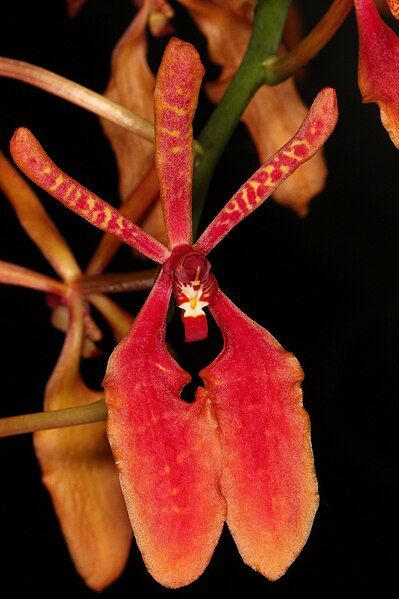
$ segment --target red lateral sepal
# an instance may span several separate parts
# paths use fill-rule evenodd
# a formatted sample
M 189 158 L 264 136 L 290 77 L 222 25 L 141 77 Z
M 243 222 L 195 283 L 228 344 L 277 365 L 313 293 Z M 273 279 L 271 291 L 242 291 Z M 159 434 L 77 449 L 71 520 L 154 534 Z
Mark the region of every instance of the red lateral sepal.
M 165 223 L 171 248 L 183 243 L 191 243 L 191 201 L 193 162 L 193 140 L 192 123 L 204 70 L 197 52 L 192 45 L 173 38 L 167 46 L 157 75 L 154 95 L 155 111 L 156 161 Z
M 275 579 L 281 576 L 296 557 L 307 540 L 318 504 L 317 484 L 311 447 L 309 418 L 302 405 L 301 381 L 303 372 L 294 356 L 286 352 L 268 332 L 246 316 L 222 293 L 218 292 L 209 308 L 224 336 L 224 349 L 217 359 L 200 373 L 213 405 L 220 432 L 222 455 L 221 491 L 227 501 L 227 523 L 244 561 L 270 579 Z
M 165 343 L 165 325 L 172 285 L 172 275 L 163 269 L 148 299 L 125 339 L 117 346 L 110 359 L 104 384 L 106 401 L 109 409 L 108 424 L 108 435 L 118 467 L 123 491 L 135 537 L 149 571 L 156 580 L 167 587 L 179 587 L 190 583 L 200 575 L 209 561 L 219 537 L 225 516 L 225 503 L 219 492 L 220 452 L 217 429 L 211 404 L 201 392 L 194 404 L 188 404 L 179 398 L 180 391 L 190 378 L 176 363 L 167 351 Z

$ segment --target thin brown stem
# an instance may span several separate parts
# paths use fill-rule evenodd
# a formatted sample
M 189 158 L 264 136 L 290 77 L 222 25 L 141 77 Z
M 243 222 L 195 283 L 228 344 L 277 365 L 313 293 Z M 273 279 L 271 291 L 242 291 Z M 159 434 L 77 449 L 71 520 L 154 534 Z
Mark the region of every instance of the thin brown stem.
M 287 79 L 304 66 L 319 53 L 319 52 L 330 40 L 345 20 L 352 8 L 353 0 L 334 0 L 328 11 L 309 34 L 295 47 L 290 51 L 279 57 L 273 57 L 269 59 L 264 63 L 266 71 L 266 83 L 270 85 L 275 85 Z
M 88 295 L 100 293 L 116 293 L 146 290 L 152 288 L 157 274 L 157 269 L 150 269 L 146 270 L 124 273 L 118 273 L 91 275 L 86 275 L 81 279 L 76 282 L 80 292 L 84 295 Z
M 43 430 L 67 427 L 91 423 L 106 420 L 107 416 L 107 408 L 104 401 L 100 400 L 93 403 L 77 407 L 38 413 L 28 414 L 0 419 L 0 437 L 5 437 Z

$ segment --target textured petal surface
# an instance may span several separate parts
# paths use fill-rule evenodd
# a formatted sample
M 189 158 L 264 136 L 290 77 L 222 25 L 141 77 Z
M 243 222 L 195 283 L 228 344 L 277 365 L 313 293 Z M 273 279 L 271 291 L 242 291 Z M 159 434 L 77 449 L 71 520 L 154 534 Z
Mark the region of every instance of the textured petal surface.
M 157 262 L 163 263 L 169 255 L 168 250 L 161 244 L 143 231 L 106 202 L 101 199 L 64 173 L 52 162 L 34 136 L 27 129 L 21 128 L 15 132 L 10 145 L 11 152 L 16 163 L 34 182 L 71 209 L 97 227 L 116 236 L 142 253 Z
M 255 144 L 261 164 L 273 154 L 294 135 L 306 115 L 307 109 L 300 97 L 292 79 L 277 86 L 271 87 L 264 85 L 257 91 L 243 114 L 242 118 Z M 251 22 L 229 10 L 201 0 L 180 0 L 189 10 L 197 25 L 207 38 L 209 53 L 212 61 L 220 66 L 222 70 L 218 80 L 209 83 L 204 87 L 211 101 L 217 103 L 221 100 L 233 76 L 241 62 L 248 44 L 252 28 Z M 273 198 L 279 203 L 289 207 L 301 215 L 306 214 L 310 200 L 322 190 L 326 181 L 327 172 L 321 150 L 311 159 L 305 163 L 273 192 Z
M 154 164 L 149 170 L 120 208 L 120 213 L 135 223 L 141 219 L 147 212 L 150 206 L 154 205 L 155 200 L 158 195 L 158 179 Z M 106 233 L 101 240 L 86 270 L 86 274 L 97 274 L 103 272 L 119 248 L 122 241 L 114 236 Z M 165 242 L 166 240 L 164 222 L 161 214 L 160 231 L 163 231 Z M 155 238 L 162 242 L 162 240 L 145 226 L 141 227 Z
M 355 0 L 355 6 L 359 35 L 359 63 L 358 78 L 360 91 L 364 102 L 377 102 L 379 106 L 382 124 L 388 132 L 394 145 L 399 148 L 399 38 L 382 20 L 372 0 Z
M 331 88 L 325 88 L 318 95 L 314 101 L 303 124 L 293 138 L 271 158 L 264 163 L 255 173 L 238 191 L 215 218 L 193 247 L 197 252 L 208 254 L 226 234 L 237 224 L 252 212 L 271 195 L 278 185 L 283 181 L 304 162 L 312 157 L 326 141 L 333 130 L 337 121 L 338 115 L 335 91 Z
M 204 71 L 199 55 L 192 45 L 173 38 L 167 46 L 157 76 L 154 95 L 155 105 L 155 120 L 156 160 L 161 198 L 170 247 L 191 242 L 191 204 L 193 161 L 193 140 L 192 121 L 197 104 L 199 91 Z
M 21 225 L 32 240 L 38 247 L 60 277 L 66 281 L 70 281 L 81 273 L 80 269 L 70 249 L 61 234 L 44 209 L 39 199 L 30 187 L 9 162 L 1 152 L 0 154 L 0 187 L 14 208 Z
M 163 271 L 129 333 L 112 354 L 104 383 L 106 401 L 109 409 L 108 436 L 119 469 L 122 487 L 136 540 L 150 573 L 162 584 L 169 587 L 180 587 L 196 579 L 208 564 L 221 531 L 225 515 L 225 504 L 219 492 L 220 454 L 217 427 L 211 406 L 204 395 L 189 405 L 179 398 L 179 392 L 190 377 L 176 363 L 167 351 L 164 340 L 166 315 L 171 292 L 171 276 Z
M 153 95 L 155 79 L 147 63 L 147 52 L 146 27 L 152 0 L 145 0 L 132 22 L 114 49 L 111 66 L 111 76 L 107 87 L 104 93 L 105 97 L 121 105 L 151 122 L 154 120 Z M 104 131 L 110 142 L 115 153 L 119 171 L 119 188 L 123 202 L 139 183 L 143 175 L 154 162 L 154 144 L 133 134 L 106 119 L 101 120 Z
M 43 481 L 49 491 L 71 555 L 80 574 L 92 589 L 101 590 L 119 576 L 126 562 L 130 548 L 131 530 L 114 462 L 105 433 L 105 423 L 98 423 L 34 433 L 35 450 L 43 472 Z M 71 304 L 71 316 L 70 325 L 62 353 L 46 389 L 45 400 L 45 410 L 52 410 L 83 405 L 98 400 L 104 394 L 89 390 L 80 379 L 78 370 L 83 332 L 83 307 L 79 299 L 74 299 Z
M 301 381 L 303 372 L 294 356 L 284 351 L 274 338 L 264 329 L 252 321 L 219 292 L 214 299 L 210 309 L 223 334 L 225 347 L 219 357 L 200 374 L 206 384 L 207 391 L 214 402 L 214 408 L 220 431 L 223 463 L 222 467 L 221 490 L 227 502 L 227 523 L 244 561 L 270 579 L 276 579 L 282 575 L 301 550 L 309 534 L 318 504 L 317 483 L 314 470 L 310 438 L 310 426 L 308 416 L 302 405 Z

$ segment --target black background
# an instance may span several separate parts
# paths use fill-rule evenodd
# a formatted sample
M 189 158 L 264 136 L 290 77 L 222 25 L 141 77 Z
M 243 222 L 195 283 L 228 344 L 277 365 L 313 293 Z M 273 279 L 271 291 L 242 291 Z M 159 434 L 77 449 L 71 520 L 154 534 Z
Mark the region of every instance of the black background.
M 337 88 L 341 115 L 338 127 L 325 148 L 330 174 L 326 190 L 313 201 L 308 218 L 302 219 L 271 201 L 244 222 L 212 253 L 213 270 L 222 289 L 249 315 L 271 331 L 284 347 L 294 352 L 305 370 L 305 405 L 311 416 L 313 444 L 322 502 L 309 540 L 300 556 L 281 580 L 270 583 L 243 564 L 226 531 L 205 574 L 190 587 L 173 592 L 177 595 L 198 596 L 221 589 L 228 596 L 278 597 L 337 596 L 343 593 L 362 593 L 377 585 L 379 597 L 395 596 L 388 586 L 395 580 L 396 552 L 389 544 L 396 541 L 395 527 L 397 511 L 396 425 L 399 313 L 398 261 L 399 196 L 398 154 L 381 125 L 376 106 L 362 105 L 356 82 L 357 37 L 353 15 L 312 65 L 300 87 L 307 103 L 327 84 Z M 39 591 L 51 596 L 92 597 L 73 569 L 33 453 L 31 435 L 0 440 L 1 528 L 0 593 L 3 598 Z M 129 0 L 90 0 L 78 18 L 71 22 L 66 17 L 63 0 L 48 2 L 2 2 L 0 13 L 0 54 L 38 64 L 101 92 L 107 82 L 110 52 L 134 13 Z M 117 203 L 117 177 L 113 155 L 95 116 L 19 81 L 0 80 L 0 147 L 5 151 L 15 127 L 22 125 L 32 129 L 58 165 L 108 201 Z M 1 350 L 1 416 L 40 410 L 44 386 L 63 342 L 61 334 L 51 328 L 43 296 L 38 292 L 2 286 L 0 320 Z M 243 126 L 239 126 L 216 172 L 203 219 L 205 225 L 257 165 L 254 148 Z M 18 224 L 4 197 L 0 199 L 0 258 L 52 275 L 51 269 Z M 84 266 L 99 239 L 99 232 L 41 192 L 40 196 Z M 135 547 L 121 580 L 104 592 L 104 597 L 152 597 L 173 593 L 151 580 Z M 215 357 L 220 340 L 214 331 L 209 342 L 187 352 L 195 370 Z M 205 41 L 187 19 L 179 6 L 176 35 L 193 42 L 205 54 Z M 330 2 L 301 1 L 307 30 L 316 22 Z M 106 358 L 84 365 L 88 380 L 99 383 Z M 111 266 L 114 271 L 132 269 L 130 253 L 124 248 Z M 151 41 L 150 61 L 156 70 L 166 39 Z M 126 307 L 136 313 L 145 294 L 120 298 Z M 196 123 L 199 129 L 212 109 L 202 97 Z M 176 324 L 171 327 L 177 344 L 180 330 Z M 215 78 L 218 69 L 210 67 L 209 75 Z

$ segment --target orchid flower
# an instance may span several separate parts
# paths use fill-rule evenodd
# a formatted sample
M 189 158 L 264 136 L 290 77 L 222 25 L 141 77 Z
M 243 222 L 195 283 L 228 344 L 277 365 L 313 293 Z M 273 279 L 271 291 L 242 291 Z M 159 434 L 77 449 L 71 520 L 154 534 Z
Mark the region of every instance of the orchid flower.
M 359 64 L 358 77 L 360 90 L 365 103 L 375 102 L 379 105 L 382 124 L 388 132 L 394 145 L 399 148 L 399 89 L 398 80 L 399 38 L 384 22 L 380 16 L 373 0 L 355 0 L 354 4 L 356 13 L 359 35 Z M 390 6 L 394 15 L 394 6 L 398 7 L 398 2 L 389 2 Z
M 70 552 L 77 569 L 90 587 L 101 590 L 119 576 L 127 560 L 132 536 L 114 462 L 106 435 L 105 422 L 90 425 L 36 432 L 34 436 L 34 447 L 43 475 L 43 481 L 49 492 Z M 102 398 L 104 393 L 88 389 L 79 373 L 80 354 L 85 345 L 89 354 L 94 351 L 93 332 L 99 332 L 88 312 L 87 299 L 98 309 L 111 327 L 117 340 L 124 337 L 133 319 L 107 296 L 97 293 L 84 296 L 78 286 L 83 275 L 68 245 L 32 190 L 2 154 L 0 154 L 0 187 L 12 204 L 22 226 L 50 263 L 63 281 L 55 279 L 16 265 L 0 261 L 0 282 L 27 287 L 42 291 L 58 299 L 54 313 L 61 308 L 66 314 L 66 338 L 62 352 L 46 387 L 44 406 L 45 410 L 56 410 L 90 404 Z
M 166 587 L 179 587 L 195 580 L 209 563 L 225 520 L 245 562 L 272 580 L 281 576 L 299 553 L 308 537 L 318 504 L 317 484 L 312 457 L 309 419 L 303 407 L 300 386 L 302 371 L 295 357 L 285 351 L 269 333 L 246 316 L 220 291 L 207 256 L 225 235 L 269 197 L 276 187 L 320 149 L 334 128 L 337 118 L 335 90 L 327 88 L 320 92 L 298 132 L 242 186 L 193 245 L 191 238 L 191 194 L 193 163 L 192 122 L 204 68 L 193 46 L 173 38 L 167 47 L 156 80 L 155 97 L 156 161 L 165 221 L 169 242 L 166 248 L 123 215 L 61 171 L 27 129 L 17 129 L 11 143 L 12 156 L 20 168 L 42 188 L 97 227 L 111 233 L 162 266 L 157 281 L 131 329 L 110 357 L 104 384 L 108 415 L 107 430 L 135 538 L 151 575 Z M 171 357 L 165 343 L 166 317 L 171 294 L 181 309 L 187 342 L 202 339 L 207 335 L 205 307 L 209 309 L 224 337 L 224 350 L 201 374 L 206 386 L 198 388 L 194 404 L 185 403 L 178 395 L 190 378 Z

